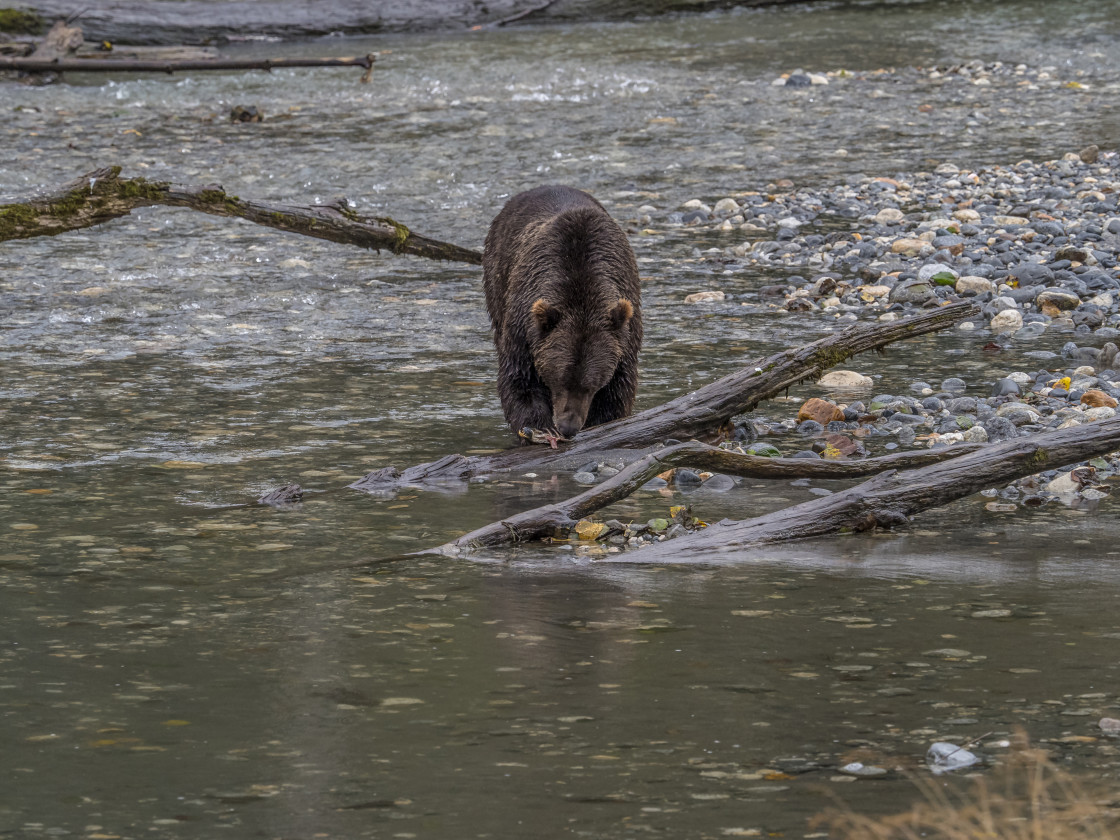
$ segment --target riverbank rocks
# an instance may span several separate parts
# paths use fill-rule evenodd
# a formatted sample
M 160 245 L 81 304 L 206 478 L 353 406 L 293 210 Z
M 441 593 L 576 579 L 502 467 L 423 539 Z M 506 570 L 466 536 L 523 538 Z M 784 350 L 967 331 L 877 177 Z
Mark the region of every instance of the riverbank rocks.
M 1013 338 L 1017 352 L 1053 352 L 1039 340 L 1065 333 L 1098 335 L 1106 342 L 1120 335 L 1120 154 L 1104 150 L 1089 164 L 1073 153 L 1048 161 L 966 169 L 943 163 L 932 170 L 860 176 L 820 188 L 773 183 L 754 191 L 710 198 L 721 210 L 713 213 L 702 197 L 669 214 L 669 224 L 694 225 L 720 234 L 721 247 L 695 248 L 692 257 L 719 274 L 726 304 L 825 321 L 896 320 L 915 310 L 966 297 L 984 308 L 962 331 Z M 1084 360 L 1096 363 L 1096 341 L 1082 347 Z

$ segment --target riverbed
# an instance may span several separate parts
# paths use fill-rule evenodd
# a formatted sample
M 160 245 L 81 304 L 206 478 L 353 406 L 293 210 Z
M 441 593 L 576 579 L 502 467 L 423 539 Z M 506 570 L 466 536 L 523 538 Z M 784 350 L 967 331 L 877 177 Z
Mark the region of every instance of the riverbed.
M 1120 572 L 1114 501 L 993 513 L 979 495 L 918 516 L 910 527 L 761 551 L 703 568 L 616 566 L 605 556 L 554 546 L 378 564 L 579 489 L 570 473 L 499 476 L 463 487 L 373 497 L 339 489 L 371 469 L 506 448 L 479 268 L 360 251 L 179 209 L 149 208 L 91 230 L 0 245 L 0 458 L 1 755 L 0 833 L 15 837 L 432 837 L 825 836 L 806 821 L 838 798 L 859 811 L 902 811 L 918 795 L 903 771 L 921 772 L 929 743 L 975 739 L 991 764 L 1019 725 L 1068 769 L 1115 783 L 1120 758 L 1095 722 L 1120 710 Z M 348 199 L 359 213 L 391 216 L 423 234 L 476 248 L 507 197 L 539 183 L 564 182 L 592 191 L 631 234 L 642 274 L 646 331 L 638 408 L 653 406 L 772 352 L 840 328 L 828 312 L 777 313 L 754 296 L 796 269 L 732 270 L 711 255 L 759 235 L 680 224 L 685 202 L 857 183 L 863 175 L 904 180 L 947 163 L 972 170 L 1115 146 L 1120 68 L 1120 11 L 1104 3 L 847 4 L 468 32 L 249 44 L 224 49 L 233 56 L 379 54 L 370 85 L 353 69 L 69 78 L 67 85 L 0 87 L 0 192 L 8 201 L 114 163 L 128 175 L 223 186 L 231 194 L 293 204 Z M 960 376 L 975 396 L 1075 337 L 1055 328 L 996 353 L 979 351 L 990 337 L 955 329 L 849 362 L 886 395 Z M 746 481 L 731 492 L 687 498 L 704 519 L 749 518 L 843 485 Z M 664 516 L 682 494 L 648 490 L 610 509 L 623 520 Z M 299 507 L 222 509 L 292 481 L 308 490 Z M 715 288 L 744 299 L 739 313 L 683 304 L 685 295 Z M 759 411 L 788 418 L 818 389 L 807 382 Z M 838 771 L 853 759 L 891 769 L 885 778 L 856 779 Z M 774 82 L 799 69 L 829 82 L 802 88 Z M 236 105 L 258 107 L 263 123 L 230 123 Z

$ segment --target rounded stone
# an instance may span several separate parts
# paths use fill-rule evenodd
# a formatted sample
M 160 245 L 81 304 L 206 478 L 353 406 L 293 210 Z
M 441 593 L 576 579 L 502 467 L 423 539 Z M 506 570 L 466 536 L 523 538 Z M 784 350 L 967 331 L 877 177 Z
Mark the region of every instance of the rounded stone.
M 1007 309 L 998 313 L 990 322 L 990 329 L 996 333 L 1004 333 L 1015 332 L 1021 329 L 1023 325 L 1023 316 L 1018 310 L 1012 309 Z

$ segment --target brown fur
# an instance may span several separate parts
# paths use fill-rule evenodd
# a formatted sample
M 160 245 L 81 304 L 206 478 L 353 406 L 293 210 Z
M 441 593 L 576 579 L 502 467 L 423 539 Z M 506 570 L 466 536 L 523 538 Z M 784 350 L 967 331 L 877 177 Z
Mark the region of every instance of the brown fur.
M 508 202 L 489 227 L 483 258 L 485 294 L 499 360 L 498 389 L 505 416 L 515 432 L 526 426 L 543 429 L 555 428 L 569 438 L 582 428 L 623 417 L 631 412 L 637 386 L 637 360 L 642 338 L 640 282 L 635 258 L 626 236 L 601 205 L 586 193 L 566 186 L 544 186 L 517 195 Z

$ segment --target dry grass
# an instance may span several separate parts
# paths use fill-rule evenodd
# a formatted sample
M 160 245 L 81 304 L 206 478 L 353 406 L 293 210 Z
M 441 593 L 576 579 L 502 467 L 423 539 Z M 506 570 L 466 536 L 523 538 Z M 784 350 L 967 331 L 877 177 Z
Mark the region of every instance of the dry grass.
M 973 779 L 968 789 L 959 793 L 942 778 L 915 780 L 925 800 L 903 813 L 884 817 L 861 816 L 843 808 L 827 811 L 814 820 L 815 827 L 827 827 L 833 840 L 1120 840 L 1120 814 L 1109 801 L 1109 791 L 1088 791 L 1068 773 L 1052 764 L 1044 751 L 1029 748 L 1022 737 L 1006 764 L 990 776 Z

